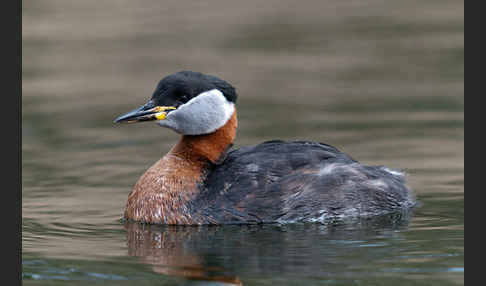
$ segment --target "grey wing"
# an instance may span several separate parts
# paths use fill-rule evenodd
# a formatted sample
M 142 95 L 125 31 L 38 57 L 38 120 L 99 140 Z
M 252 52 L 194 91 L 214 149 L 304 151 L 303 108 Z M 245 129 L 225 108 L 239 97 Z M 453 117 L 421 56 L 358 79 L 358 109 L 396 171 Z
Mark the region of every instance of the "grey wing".
M 276 222 L 309 221 L 327 219 L 332 217 L 370 215 L 381 210 L 393 208 L 407 196 L 408 191 L 403 183 L 403 178 L 378 167 L 363 166 L 332 146 L 321 143 L 302 141 L 285 142 L 281 141 L 270 141 L 254 146 L 241 148 L 230 152 L 222 164 L 215 166 L 204 182 L 199 200 L 204 200 L 205 209 L 199 211 L 208 216 L 214 217 L 215 221 L 250 222 Z

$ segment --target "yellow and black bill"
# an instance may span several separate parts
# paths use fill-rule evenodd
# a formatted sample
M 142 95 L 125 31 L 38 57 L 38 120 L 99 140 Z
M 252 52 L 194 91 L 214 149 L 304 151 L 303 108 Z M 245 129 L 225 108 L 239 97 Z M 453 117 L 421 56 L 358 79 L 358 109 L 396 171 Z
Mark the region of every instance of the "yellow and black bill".
M 114 120 L 114 123 L 131 123 L 147 121 L 160 120 L 164 120 L 169 112 L 176 109 L 176 107 L 170 106 L 155 106 L 151 100 L 148 103 L 138 108 L 120 116 Z

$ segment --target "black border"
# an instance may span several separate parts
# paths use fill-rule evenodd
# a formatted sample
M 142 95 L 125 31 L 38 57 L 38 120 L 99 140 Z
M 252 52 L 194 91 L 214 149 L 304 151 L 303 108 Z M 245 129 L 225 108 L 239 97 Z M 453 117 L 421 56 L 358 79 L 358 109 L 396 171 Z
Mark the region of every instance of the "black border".
M 21 254 L 22 242 L 21 237 L 22 215 L 21 210 L 22 204 L 21 185 L 21 121 L 22 65 L 22 1 L 10 1 L 8 6 L 3 10 L 1 30 L 4 37 L 2 48 L 6 51 L 3 54 L 4 61 L 3 68 L 3 77 L 2 86 L 8 88 L 4 89 L 2 99 L 7 101 L 3 103 L 4 111 L 9 111 L 4 116 L 2 127 L 8 130 L 8 134 L 3 135 L 2 149 L 3 157 L 9 160 L 4 162 L 2 176 L 9 185 L 2 188 L 2 194 L 8 196 L 2 200 L 3 204 L 1 208 L 3 221 L 7 223 L 8 228 L 4 228 L 2 246 L 6 253 L 3 257 L 3 265 L 2 270 L 5 274 L 2 279 L 6 285 L 21 285 L 22 281 L 21 263 Z

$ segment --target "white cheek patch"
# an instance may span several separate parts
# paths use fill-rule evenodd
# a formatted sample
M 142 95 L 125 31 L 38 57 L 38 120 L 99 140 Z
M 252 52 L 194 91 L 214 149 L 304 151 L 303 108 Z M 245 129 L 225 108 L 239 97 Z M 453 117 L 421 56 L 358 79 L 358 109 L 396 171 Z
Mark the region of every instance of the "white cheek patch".
M 212 133 L 227 123 L 235 111 L 234 103 L 228 101 L 219 89 L 214 89 L 209 91 L 204 92 L 193 98 L 186 103 L 178 107 L 177 110 L 171 111 L 164 120 L 156 121 L 161 126 L 170 128 L 181 134 L 188 135 L 198 135 Z

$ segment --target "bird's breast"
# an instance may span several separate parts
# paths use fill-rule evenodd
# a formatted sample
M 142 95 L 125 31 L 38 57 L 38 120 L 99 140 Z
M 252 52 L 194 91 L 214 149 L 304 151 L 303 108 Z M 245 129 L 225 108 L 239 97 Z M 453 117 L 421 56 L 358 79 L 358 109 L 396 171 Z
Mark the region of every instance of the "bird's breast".
M 202 179 L 202 174 L 203 164 L 198 162 L 192 162 L 173 155 L 169 153 L 157 162 L 145 172 L 135 185 L 128 197 L 124 215 L 126 219 L 150 223 L 167 224 L 197 224 L 197 220 L 193 217 L 189 202 L 198 195 L 199 191 L 197 185 Z

